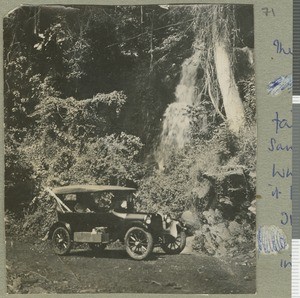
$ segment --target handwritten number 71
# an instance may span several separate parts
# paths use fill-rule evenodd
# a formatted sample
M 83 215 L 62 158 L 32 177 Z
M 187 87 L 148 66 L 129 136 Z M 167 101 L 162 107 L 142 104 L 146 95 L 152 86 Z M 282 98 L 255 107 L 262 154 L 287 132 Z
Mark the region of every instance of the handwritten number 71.
M 264 7 L 263 9 L 262 7 L 262 11 L 265 15 L 266 16 L 270 16 L 268 15 L 275 16 L 275 12 L 273 8 Z

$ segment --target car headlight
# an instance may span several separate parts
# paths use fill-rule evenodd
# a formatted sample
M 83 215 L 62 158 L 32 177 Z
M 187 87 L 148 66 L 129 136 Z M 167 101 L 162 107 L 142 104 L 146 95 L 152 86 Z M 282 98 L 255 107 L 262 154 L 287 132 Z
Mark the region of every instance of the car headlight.
M 144 218 L 145 223 L 149 225 L 150 223 L 151 225 L 151 215 L 146 215 Z

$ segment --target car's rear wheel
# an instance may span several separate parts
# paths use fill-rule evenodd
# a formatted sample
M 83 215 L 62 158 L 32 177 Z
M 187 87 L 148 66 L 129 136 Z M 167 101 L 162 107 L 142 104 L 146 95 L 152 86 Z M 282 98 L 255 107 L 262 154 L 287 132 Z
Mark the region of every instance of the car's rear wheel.
M 106 244 L 98 243 L 88 243 L 89 246 L 92 251 L 96 253 L 102 253 L 105 249 L 107 245 Z
M 185 248 L 186 242 L 186 235 L 184 231 L 180 231 L 182 232 L 179 232 L 177 238 L 175 238 L 170 235 L 165 235 L 164 241 L 161 245 L 162 249 L 168 254 L 178 254 Z
M 151 234 L 142 228 L 138 227 L 131 227 L 127 232 L 125 236 L 125 241 L 126 250 L 129 256 L 134 259 L 137 260 L 142 260 L 146 258 L 152 253 L 153 249 L 153 238 Z
M 55 229 L 52 236 L 52 247 L 55 253 L 59 255 L 64 255 L 70 252 L 71 246 L 72 243 L 70 234 L 68 230 L 64 227 L 59 227 Z

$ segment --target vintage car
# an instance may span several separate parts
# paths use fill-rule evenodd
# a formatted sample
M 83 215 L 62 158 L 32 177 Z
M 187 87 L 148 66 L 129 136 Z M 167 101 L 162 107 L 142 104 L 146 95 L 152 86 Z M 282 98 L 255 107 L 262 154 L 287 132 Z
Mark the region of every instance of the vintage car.
M 109 243 L 119 240 L 125 245 L 128 255 L 135 260 L 142 260 L 148 257 L 152 253 L 154 246 L 160 246 L 167 254 L 179 254 L 184 248 L 186 244 L 186 227 L 182 222 L 171 219 L 169 215 L 164 215 L 157 213 L 152 213 L 136 212 L 134 206 L 134 195 L 135 189 L 126 187 L 106 185 L 70 185 L 47 190 L 52 197 L 54 197 L 57 203 L 57 222 L 52 225 L 47 236 L 52 242 L 52 246 L 55 253 L 59 255 L 64 255 L 69 253 L 73 243 L 88 243 L 90 248 L 95 251 L 102 252 Z

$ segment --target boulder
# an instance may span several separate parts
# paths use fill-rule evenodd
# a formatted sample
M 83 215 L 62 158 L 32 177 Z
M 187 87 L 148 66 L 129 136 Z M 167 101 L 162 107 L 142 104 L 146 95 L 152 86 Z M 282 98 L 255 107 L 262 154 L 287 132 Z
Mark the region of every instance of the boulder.
M 235 221 L 231 221 L 229 224 L 228 229 L 231 235 L 233 236 L 237 236 L 241 234 L 243 230 L 242 225 L 238 223 Z
M 191 211 L 184 211 L 181 217 L 182 222 L 184 222 L 187 226 L 191 227 L 195 230 L 200 228 L 200 223 L 199 219 L 197 215 Z
M 203 219 L 207 222 L 207 224 L 212 226 L 223 221 L 222 213 L 217 209 L 213 210 L 214 209 L 209 209 L 208 211 L 204 211 L 202 215 L 203 215 Z
M 191 193 L 192 193 L 192 197 L 194 198 L 194 204 L 198 211 L 208 210 L 213 204 L 216 199 L 216 193 L 214 188 L 211 182 L 206 179 L 203 179 L 198 187 L 194 188 Z

